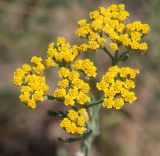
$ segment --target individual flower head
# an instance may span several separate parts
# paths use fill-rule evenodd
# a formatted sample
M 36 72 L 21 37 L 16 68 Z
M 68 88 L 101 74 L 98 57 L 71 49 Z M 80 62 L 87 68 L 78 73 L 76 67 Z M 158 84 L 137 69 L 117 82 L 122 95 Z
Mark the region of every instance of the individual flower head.
M 139 72 L 139 70 L 133 69 L 128 67 L 124 67 L 120 68 L 117 66 L 113 66 L 109 68 L 108 72 L 104 75 L 99 83 L 97 83 L 97 86 L 98 90 L 102 90 L 104 93 L 104 99 L 103 106 L 109 108 L 113 108 L 120 109 L 124 104 L 125 103 L 133 103 L 137 98 L 134 92 L 132 92 L 132 89 L 136 88 L 135 87 L 134 79 Z
M 26 64 L 25 64 L 20 68 L 16 69 L 15 73 L 14 71 L 13 83 L 17 86 L 21 86 L 22 85 L 24 81 L 23 82 L 25 75 L 28 75 L 31 71 L 32 69 L 30 65 Z
M 88 123 L 88 114 L 86 110 L 87 109 L 82 108 L 77 111 L 73 110 L 69 110 L 67 114 L 67 117 L 63 118 L 64 119 L 60 122 L 60 126 L 67 132 L 71 134 L 83 135 L 87 129 L 86 126 L 87 121 Z
M 42 63 L 42 58 L 35 56 L 33 58 L 32 56 L 31 62 L 33 63 L 33 67 L 32 67 L 28 64 L 24 64 L 22 67 L 17 69 L 14 73 L 13 83 L 18 86 L 21 86 L 21 94 L 19 97 L 21 102 L 25 103 L 25 104 L 31 108 L 35 108 L 37 102 L 45 100 L 44 99 L 44 97 L 48 90 L 48 86 L 46 83 L 45 77 L 43 76 L 42 76 L 44 68 L 44 66 Z
M 139 21 L 134 21 L 136 22 L 126 24 L 125 22 L 127 18 L 128 16 L 129 18 L 129 12 L 125 10 L 125 5 L 123 4 L 118 4 L 120 5 L 113 4 L 107 8 L 101 7 L 97 10 L 90 12 L 90 16 L 91 22 L 87 23 L 86 19 L 79 20 L 78 23 L 78 27 L 76 31 L 76 33 L 79 37 L 83 38 L 88 39 L 88 43 L 80 45 L 80 50 L 83 51 L 88 51 L 85 49 L 90 49 L 95 50 L 101 48 L 103 48 L 106 44 L 106 42 L 108 42 L 111 50 L 115 51 L 119 50 L 120 46 L 124 46 L 128 49 L 134 51 L 145 52 L 148 48 L 147 43 L 141 41 L 143 37 L 144 36 L 148 34 L 150 30 L 150 28 L 148 24 L 143 24 Z
M 45 68 L 43 64 L 42 63 L 42 58 L 41 57 L 33 56 L 31 60 L 32 63 L 34 64 L 33 69 L 34 70 L 36 74 L 40 75 L 44 73 L 43 72 Z

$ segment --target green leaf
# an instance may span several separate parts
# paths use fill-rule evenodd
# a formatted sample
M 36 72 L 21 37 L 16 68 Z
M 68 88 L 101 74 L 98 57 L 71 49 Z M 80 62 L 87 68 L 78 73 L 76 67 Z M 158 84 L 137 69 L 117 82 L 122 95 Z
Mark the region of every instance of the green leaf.
M 127 55 L 124 55 L 121 59 L 122 62 L 126 61 L 129 57 L 129 54 L 125 54 Z
M 91 129 L 90 131 L 89 131 L 85 133 L 84 134 L 82 138 L 85 139 L 89 137 L 91 135 L 92 131 Z
M 68 138 L 64 138 L 58 137 L 58 140 L 65 143 L 71 143 L 82 140 L 83 139 L 85 139 L 89 137 L 92 132 L 92 130 L 89 131 L 85 133 L 84 134 L 84 135 L 78 137 Z
M 58 136 L 58 140 L 65 143 L 72 143 L 78 141 L 79 141 L 83 138 L 81 137 L 68 138 L 64 138 L 66 139 L 59 137 Z
M 63 118 L 67 116 L 67 114 L 62 111 L 55 111 L 47 110 L 47 114 L 50 116 L 58 117 L 59 118 Z

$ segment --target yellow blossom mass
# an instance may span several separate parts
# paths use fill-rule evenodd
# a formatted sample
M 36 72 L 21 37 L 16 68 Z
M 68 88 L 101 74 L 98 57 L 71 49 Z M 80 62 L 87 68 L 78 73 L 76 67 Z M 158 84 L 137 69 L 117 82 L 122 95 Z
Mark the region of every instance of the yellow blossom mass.
M 86 110 L 87 109 L 82 108 L 77 111 L 73 110 L 69 110 L 67 116 L 68 117 L 62 118 L 64 119 L 60 122 L 60 126 L 65 129 L 68 133 L 81 135 L 87 130 L 85 126 L 88 121 L 89 117 L 88 119 L 88 114 Z
M 91 77 L 96 77 L 97 73 L 96 72 L 97 68 L 95 67 L 93 62 L 92 62 L 88 59 L 83 60 L 79 59 L 80 60 L 75 61 L 73 67 L 75 68 L 73 69 L 79 70 L 84 72 L 86 76 Z
M 109 68 L 108 72 L 104 75 L 99 83 L 97 83 L 97 86 L 98 90 L 102 90 L 104 93 L 104 97 L 103 106 L 109 108 L 113 108 L 120 109 L 124 104 L 125 103 L 133 103 L 137 98 L 132 90 L 133 89 L 135 88 L 135 84 L 133 80 L 139 72 L 139 70 L 133 69 L 128 67 L 124 67 L 120 68 L 117 66 L 113 66 Z
M 47 59 L 45 60 L 46 64 L 46 66 L 47 68 L 52 67 L 56 67 L 60 65 L 65 63 L 69 63 L 73 62 L 76 57 L 78 56 L 79 50 L 78 46 L 76 45 L 75 45 L 71 47 L 70 43 L 65 41 L 67 40 L 63 37 L 58 37 L 56 46 L 53 42 L 49 44 L 47 54 Z
M 21 86 L 21 94 L 19 97 L 21 102 L 25 103 L 27 105 L 31 108 L 35 108 L 37 102 L 45 100 L 44 99 L 44 97 L 48 90 L 48 86 L 46 83 L 45 77 L 43 76 L 42 75 L 44 69 L 44 65 L 42 63 L 42 58 L 35 56 L 33 58 L 32 56 L 31 62 L 33 63 L 33 67 L 32 68 L 29 64 L 25 64 L 21 67 L 23 68 L 18 68 L 14 73 L 13 83 L 18 86 Z
M 80 47 L 81 51 L 86 51 L 86 49 L 90 49 L 94 50 L 105 47 L 106 46 L 106 42 L 112 42 L 114 43 L 110 43 L 110 47 L 113 51 L 117 51 L 122 45 L 129 49 L 133 51 L 145 52 L 148 48 L 147 43 L 141 41 L 143 37 L 144 36 L 148 34 L 150 30 L 150 28 L 148 24 L 143 24 L 139 21 L 137 21 L 130 23 L 126 24 L 125 22 L 126 20 L 129 16 L 129 12 L 125 10 L 125 5 L 123 4 L 118 4 L 120 5 L 113 4 L 107 8 L 101 7 L 97 10 L 90 12 L 90 22 L 86 22 L 88 21 L 86 19 L 82 19 L 77 22 L 78 23 L 78 27 L 76 31 L 76 34 L 83 39 L 88 39 L 88 43 L 84 44 L 83 43 Z
M 89 84 L 85 82 L 81 79 L 80 80 L 80 76 L 78 72 L 73 70 L 72 72 L 70 69 L 63 67 L 61 67 L 58 72 L 60 78 L 61 77 L 63 80 L 58 81 L 58 84 L 60 88 L 57 88 L 54 93 L 54 96 L 59 99 L 64 100 L 64 104 L 68 106 L 68 105 L 72 106 L 76 103 L 80 104 L 81 105 L 86 104 L 84 103 L 90 102 L 90 98 L 88 94 L 90 90 L 90 88 Z
M 86 41 L 86 42 L 79 45 L 72 45 L 63 37 L 58 37 L 56 42 L 51 42 L 48 46 L 45 59 L 44 61 L 41 57 L 33 56 L 31 59 L 31 64 L 25 64 L 14 72 L 13 83 L 17 86 L 21 87 L 21 93 L 19 97 L 19 100 L 31 108 L 35 108 L 38 102 L 41 102 L 45 100 L 57 100 L 62 103 L 70 109 L 69 111 L 55 111 L 50 114 L 60 119 L 60 127 L 64 129 L 67 132 L 73 135 L 80 135 L 78 138 L 89 137 L 90 133 L 89 132 L 96 134 L 98 125 L 96 125 L 98 112 L 101 105 L 99 104 L 103 103 L 103 107 L 121 109 L 125 103 L 133 103 L 137 98 L 133 90 L 135 88 L 135 84 L 134 80 L 139 72 L 139 70 L 126 67 L 118 67 L 118 63 L 127 59 L 130 51 L 139 52 L 146 52 L 148 48 L 148 44 L 141 39 L 150 32 L 150 28 L 148 24 L 144 24 L 139 21 L 128 23 L 126 21 L 129 16 L 129 12 L 125 10 L 125 4 L 111 4 L 108 8 L 100 7 L 96 10 L 89 13 L 90 20 L 82 19 L 77 22 L 78 26 L 75 34 Z M 96 67 L 96 63 L 92 62 L 89 58 L 80 57 L 78 56 L 84 52 L 91 51 L 97 51 L 100 50 L 106 52 L 110 58 L 112 62 L 111 66 L 98 83 L 95 83 L 96 77 L 98 73 L 98 68 Z M 52 95 L 46 95 L 49 88 L 46 82 L 45 71 L 49 68 L 57 69 L 57 74 L 60 79 L 57 83 L 57 88 L 53 91 L 51 89 Z M 98 100 L 94 97 L 95 91 L 91 91 L 97 86 L 98 90 L 103 92 L 103 96 Z M 90 81 L 92 77 L 95 81 Z M 94 107 L 91 110 L 90 107 Z M 113 52 L 113 54 L 109 52 Z

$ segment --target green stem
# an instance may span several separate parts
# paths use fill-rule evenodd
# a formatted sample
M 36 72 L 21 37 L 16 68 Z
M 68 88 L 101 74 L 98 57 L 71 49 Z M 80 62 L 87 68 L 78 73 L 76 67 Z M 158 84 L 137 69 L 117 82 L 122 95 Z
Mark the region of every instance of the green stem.
M 113 61 L 114 58 L 111 54 L 107 49 L 106 47 L 103 47 L 104 52 L 109 56 L 112 61 Z
M 91 146 L 96 136 L 99 135 L 99 111 L 101 107 L 102 99 L 101 99 L 97 101 L 95 101 L 95 98 L 93 102 L 93 103 L 87 106 L 89 107 L 87 108 L 88 110 L 90 120 L 89 120 L 87 125 L 88 129 L 92 130 L 92 132 L 89 137 L 83 140 L 82 143 L 81 147 L 81 151 L 84 155 L 85 156 L 90 156 Z M 92 107 L 93 106 L 95 107 Z
M 124 56 L 130 52 L 129 50 L 123 53 L 118 57 L 118 61 L 120 61 Z
M 120 51 L 116 51 L 115 54 L 114 58 L 112 60 L 112 65 L 116 65 L 117 64 L 119 60 L 118 59 L 118 52 Z
M 87 105 L 84 107 L 88 109 L 89 108 L 102 103 L 104 99 L 104 97 L 101 98 L 101 99 Z
M 44 100 L 55 100 L 56 98 L 55 97 L 50 95 L 46 95 L 44 98 Z

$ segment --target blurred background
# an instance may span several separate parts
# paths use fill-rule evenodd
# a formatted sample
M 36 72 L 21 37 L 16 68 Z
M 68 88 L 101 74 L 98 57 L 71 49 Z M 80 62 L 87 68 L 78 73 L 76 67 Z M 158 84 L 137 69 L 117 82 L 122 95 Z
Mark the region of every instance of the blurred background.
M 18 101 L 18 97 L 19 93 L 18 88 L 12 85 L 13 72 L 24 63 L 29 63 L 31 56 L 36 55 L 41 56 L 45 56 L 47 48 L 49 42 L 55 41 L 58 36 L 65 36 L 71 43 L 75 43 L 79 42 L 75 34 L 77 20 L 83 18 L 88 18 L 88 13 L 101 6 L 107 6 L 113 3 L 125 3 L 128 11 L 130 12 L 130 21 L 139 20 L 150 24 L 152 30 L 146 39 L 149 44 L 150 49 L 146 55 L 135 54 L 124 64 L 139 68 L 142 71 L 137 80 L 137 85 L 136 89 L 138 100 L 132 105 L 124 107 L 121 111 L 115 110 L 109 110 L 103 109 L 100 113 L 101 134 L 96 139 L 93 145 L 92 156 L 160 156 L 160 77 L 160 16 L 160 0 L 119 0 L 115 1 L 103 0 L 0 0 L 0 156 L 75 156 L 79 147 L 79 143 L 69 144 L 60 143 L 56 138 L 60 136 L 63 137 L 67 135 L 59 126 L 58 120 L 47 116 L 46 109 L 60 109 L 59 103 L 51 102 L 46 102 L 38 105 L 37 109 L 31 110 L 26 106 Z M 86 54 L 95 60 L 100 72 L 100 76 L 106 71 L 110 63 L 108 59 L 104 60 L 103 53 Z M 56 72 L 50 71 L 47 74 L 48 83 L 51 87 L 51 93 L 56 87 L 57 77 L 55 76 Z

